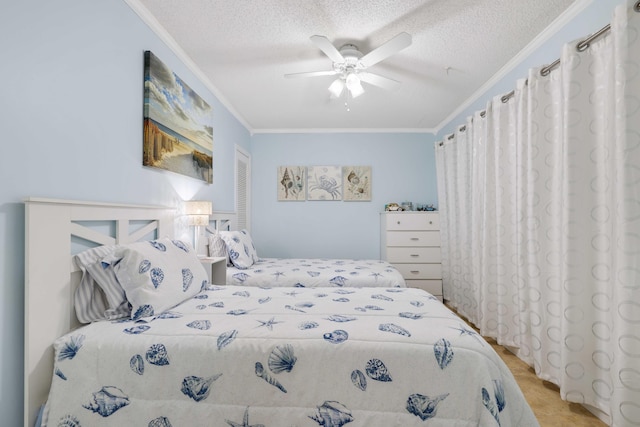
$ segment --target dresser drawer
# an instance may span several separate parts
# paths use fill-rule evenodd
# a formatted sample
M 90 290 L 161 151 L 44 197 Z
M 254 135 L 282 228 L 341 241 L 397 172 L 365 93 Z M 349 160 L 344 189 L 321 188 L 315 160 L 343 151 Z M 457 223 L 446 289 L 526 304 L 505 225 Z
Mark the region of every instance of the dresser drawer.
M 441 263 L 441 254 L 440 247 L 387 247 L 387 261 L 394 263 Z
M 408 213 L 394 213 L 386 215 L 386 230 L 440 230 L 439 222 L 439 218 L 438 214 Z
M 441 264 L 421 264 L 409 263 L 405 264 L 399 263 L 392 263 L 400 272 L 406 280 L 417 279 L 442 279 Z
M 417 279 L 415 280 L 406 280 L 407 287 L 417 288 L 422 289 L 430 293 L 435 296 L 442 296 L 442 280 Z
M 426 246 L 437 247 L 441 246 L 440 231 L 388 231 L 386 237 L 386 242 L 387 246 Z

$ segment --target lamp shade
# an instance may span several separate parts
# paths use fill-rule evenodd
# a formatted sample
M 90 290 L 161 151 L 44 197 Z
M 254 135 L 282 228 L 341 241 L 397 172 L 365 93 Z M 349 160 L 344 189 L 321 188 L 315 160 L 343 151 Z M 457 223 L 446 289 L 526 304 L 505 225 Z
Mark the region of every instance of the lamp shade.
M 201 226 L 209 224 L 209 217 L 212 213 L 212 203 L 209 201 L 200 201 L 195 200 L 191 201 L 185 201 L 185 213 L 188 217 L 188 221 L 189 225 Z
M 194 200 L 190 201 L 185 201 L 185 215 L 212 215 L 212 202 L 208 201 L 203 201 Z

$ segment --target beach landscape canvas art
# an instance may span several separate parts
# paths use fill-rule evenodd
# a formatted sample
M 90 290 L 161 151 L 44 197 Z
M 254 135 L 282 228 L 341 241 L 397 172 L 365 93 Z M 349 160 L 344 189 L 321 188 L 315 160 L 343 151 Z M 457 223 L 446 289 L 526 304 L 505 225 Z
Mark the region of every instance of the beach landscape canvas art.
M 143 165 L 175 172 L 211 183 L 213 179 L 213 129 L 212 125 L 213 115 L 212 108 L 184 82 L 150 51 L 145 51 L 144 58 L 144 125 L 143 148 Z

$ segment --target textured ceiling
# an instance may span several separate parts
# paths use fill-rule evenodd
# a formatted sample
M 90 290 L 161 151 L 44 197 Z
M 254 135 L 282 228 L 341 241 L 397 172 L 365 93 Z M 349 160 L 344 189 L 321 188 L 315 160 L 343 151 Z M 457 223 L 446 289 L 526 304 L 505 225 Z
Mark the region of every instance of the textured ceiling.
M 432 131 L 438 129 L 485 84 L 577 0 L 312 0 L 127 0 L 128 4 L 135 10 L 164 38 L 177 46 L 184 58 L 189 59 L 226 106 L 253 132 L 329 130 L 361 130 Z M 345 106 L 345 98 L 331 99 L 327 89 L 335 76 L 286 79 L 283 74 L 332 69 L 332 61 L 309 40 L 312 35 L 325 35 L 337 48 L 346 43 L 355 44 L 364 55 L 402 32 L 410 33 L 413 41 L 409 47 L 372 66 L 369 71 L 400 81 L 398 90 L 389 91 L 364 83 L 365 94 L 348 101 L 349 112 Z

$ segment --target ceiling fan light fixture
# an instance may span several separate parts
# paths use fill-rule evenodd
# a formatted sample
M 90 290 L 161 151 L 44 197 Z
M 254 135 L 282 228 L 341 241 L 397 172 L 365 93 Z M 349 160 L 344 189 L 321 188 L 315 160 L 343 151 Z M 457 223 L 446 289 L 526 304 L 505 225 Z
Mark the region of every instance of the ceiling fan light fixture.
M 350 93 L 353 98 L 355 98 L 363 94 L 364 90 L 361 84 L 360 78 L 354 73 L 349 73 L 346 78 L 346 86 Z
M 336 98 L 339 98 L 343 91 L 345 86 L 345 84 L 342 79 L 338 78 L 330 85 L 328 89 L 332 95 Z

